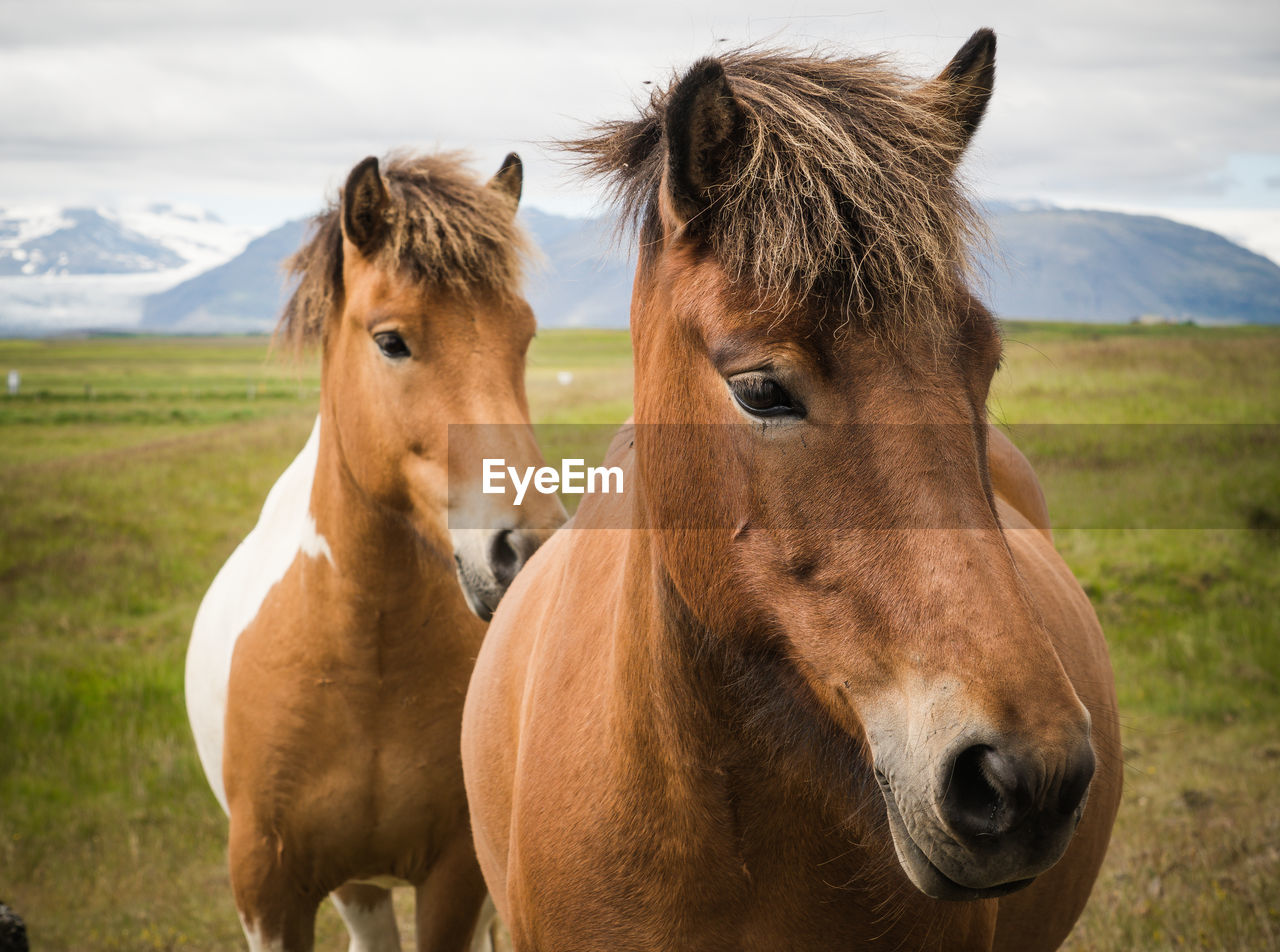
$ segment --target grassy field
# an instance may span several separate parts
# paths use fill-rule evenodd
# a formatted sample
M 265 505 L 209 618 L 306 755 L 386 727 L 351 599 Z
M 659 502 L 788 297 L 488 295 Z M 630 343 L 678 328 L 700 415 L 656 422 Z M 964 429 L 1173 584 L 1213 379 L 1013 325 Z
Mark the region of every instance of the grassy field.
M 199 772 L 181 695 L 183 657 L 194 611 L 216 570 L 253 523 L 266 491 L 305 440 L 318 400 L 316 365 L 268 355 L 264 339 L 0 341 L 0 369 L 22 372 L 21 395 L 0 400 L 0 896 L 26 916 L 35 950 L 222 949 L 242 944 L 225 872 L 225 821 Z M 1093 599 L 1112 646 L 1125 725 L 1126 797 L 1107 864 L 1071 949 L 1271 949 L 1280 939 L 1280 446 L 1280 402 L 1280 333 L 1262 329 L 1126 328 L 1020 324 L 1007 327 L 1007 358 L 991 401 L 992 412 L 1028 451 L 1045 480 L 1061 549 Z M 535 341 L 529 372 L 530 399 L 538 421 L 614 423 L 630 413 L 630 354 L 625 333 L 547 331 Z M 336 914 L 326 907 L 319 928 L 320 949 L 346 949 Z M 1144 424 L 1138 426 L 1041 426 L 1045 424 Z

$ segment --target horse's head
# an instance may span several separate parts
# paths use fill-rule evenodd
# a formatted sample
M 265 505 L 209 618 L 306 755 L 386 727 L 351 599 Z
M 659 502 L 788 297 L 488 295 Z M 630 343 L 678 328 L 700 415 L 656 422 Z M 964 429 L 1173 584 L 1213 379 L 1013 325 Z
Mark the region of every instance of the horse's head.
M 636 355 L 636 450 L 643 505 L 657 531 L 659 560 L 684 611 L 719 645 L 791 673 L 794 717 L 815 717 L 862 756 L 862 776 L 877 778 L 900 866 L 920 890 L 935 898 L 968 899 L 1009 893 L 1051 866 L 1063 853 L 1081 814 L 1094 767 L 1088 714 L 1075 693 L 1012 560 L 988 479 L 985 401 L 1002 349 L 992 318 L 967 292 L 962 274 L 970 215 L 953 173 L 993 88 L 994 35 L 976 33 L 938 78 L 919 85 L 890 74 L 877 62 L 747 52 L 703 61 L 654 98 L 640 122 L 616 125 L 577 145 L 599 169 L 613 172 L 643 223 L 632 323 Z
M 538 466 L 543 463 L 530 426 L 524 383 L 525 355 L 535 329 L 534 315 L 518 290 L 524 239 L 515 219 L 522 183 L 521 161 L 512 153 L 488 184 L 474 181 L 455 158 L 447 156 L 393 159 L 384 170 L 372 156 L 352 169 L 338 207 L 318 218 L 316 234 L 291 263 L 303 279 L 285 314 L 284 331 L 295 335 L 312 331 L 323 338 L 322 396 L 324 425 L 335 433 L 344 470 L 365 499 L 406 519 L 427 544 L 453 556 L 469 606 L 487 620 L 521 565 L 565 518 L 556 497 L 537 494 L 518 509 L 503 497 L 483 494 L 479 459 L 485 453 L 507 459 L 512 465 Z M 449 450 L 451 440 L 487 440 L 480 452 Z M 469 527 L 450 530 L 451 519 Z

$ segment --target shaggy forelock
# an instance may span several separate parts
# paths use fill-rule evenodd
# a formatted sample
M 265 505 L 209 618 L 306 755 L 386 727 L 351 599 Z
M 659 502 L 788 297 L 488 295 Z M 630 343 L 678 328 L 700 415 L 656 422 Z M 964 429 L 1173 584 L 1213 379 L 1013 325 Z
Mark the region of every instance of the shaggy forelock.
M 718 261 L 733 282 L 747 282 L 766 308 L 822 304 L 816 310 L 873 319 L 879 326 L 918 326 L 944 320 L 969 271 L 969 247 L 981 234 L 979 223 L 954 174 L 965 140 L 961 127 L 936 106 L 936 92 L 889 69 L 881 57 L 849 58 L 748 49 L 716 56 L 745 117 L 742 147 L 731 154 L 725 176 L 692 226 L 705 235 Z M 659 237 L 658 198 L 668 157 L 663 117 L 678 79 L 653 93 L 637 119 L 601 124 L 586 138 L 564 143 L 588 173 L 607 178 L 624 221 L 639 229 L 643 246 Z
M 425 155 L 393 154 L 381 163 L 381 173 L 390 198 L 389 235 L 375 259 L 381 266 L 407 273 L 423 285 L 465 297 L 483 293 L 519 294 L 524 260 L 533 248 L 516 219 L 510 198 L 477 179 L 457 153 Z M 297 345 L 321 338 L 340 312 L 343 301 L 341 195 L 313 220 L 308 242 L 284 263 L 289 274 L 298 278 L 297 287 L 286 305 L 276 333 L 283 341 Z

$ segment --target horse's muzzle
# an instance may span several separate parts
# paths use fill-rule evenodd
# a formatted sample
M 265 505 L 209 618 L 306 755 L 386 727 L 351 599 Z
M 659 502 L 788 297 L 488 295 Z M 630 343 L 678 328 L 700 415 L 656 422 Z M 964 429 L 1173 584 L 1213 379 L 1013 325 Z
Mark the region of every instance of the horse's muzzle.
M 461 530 L 453 532 L 454 558 L 458 580 L 470 609 L 482 620 L 489 621 L 501 599 L 520 570 L 553 530 L 522 529 L 478 530 Z
M 991 898 L 1019 890 L 1057 862 L 1065 852 L 1084 811 L 1088 791 L 1095 769 L 1095 758 L 1087 729 L 1069 743 L 1048 750 L 989 735 L 963 737 L 951 745 L 931 783 L 912 783 L 912 772 L 895 763 L 877 771 L 894 843 L 902 867 L 917 888 L 933 898 L 955 900 Z

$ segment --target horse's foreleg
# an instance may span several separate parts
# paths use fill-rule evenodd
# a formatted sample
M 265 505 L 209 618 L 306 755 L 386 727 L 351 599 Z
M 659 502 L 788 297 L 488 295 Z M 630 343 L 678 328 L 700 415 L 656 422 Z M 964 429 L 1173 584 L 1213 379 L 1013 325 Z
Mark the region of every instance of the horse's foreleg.
M 251 952 L 311 952 L 314 944 L 315 917 L 322 894 L 312 896 L 287 874 L 274 836 L 250 823 L 239 821 L 233 807 L 229 845 L 230 873 L 233 896 Z
M 432 868 L 426 879 L 417 886 L 416 899 L 417 943 L 418 952 L 465 952 L 470 948 L 487 949 L 486 945 L 472 946 L 473 933 L 479 933 L 477 923 L 487 892 L 468 832 L 467 837 L 460 837 L 444 852 Z
M 486 895 L 473 935 L 470 952 L 498 952 L 494 934 L 497 921 L 497 912 L 491 897 Z
M 348 952 L 401 952 L 401 944 L 390 890 L 369 884 L 347 883 L 331 894 L 335 905 L 348 930 L 351 939 Z

